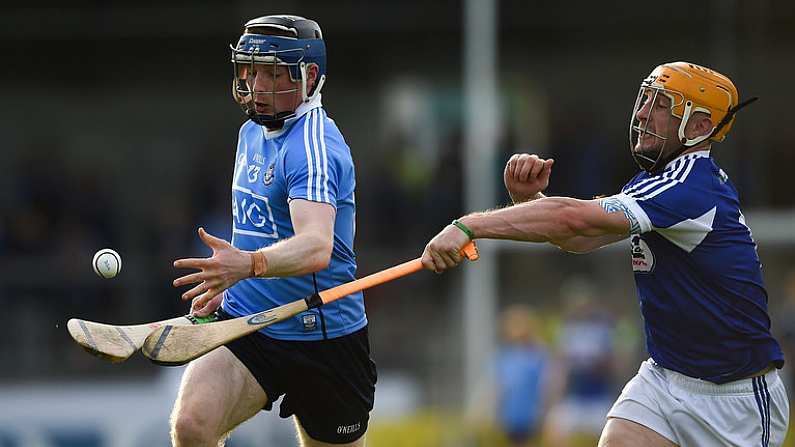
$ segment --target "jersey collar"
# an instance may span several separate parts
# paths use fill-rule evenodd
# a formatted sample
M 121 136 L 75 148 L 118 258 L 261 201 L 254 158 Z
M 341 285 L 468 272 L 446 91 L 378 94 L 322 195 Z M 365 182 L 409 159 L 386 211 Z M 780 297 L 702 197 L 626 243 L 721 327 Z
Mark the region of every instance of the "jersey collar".
M 691 156 L 691 158 L 699 158 L 710 157 L 710 152 L 709 148 L 704 150 L 700 150 L 698 151 L 685 153 L 677 157 L 673 160 L 666 164 L 665 169 L 670 168 L 676 161 L 681 159 L 687 156 Z
M 310 100 L 299 105 L 296 110 L 295 116 L 292 117 L 286 120 L 283 126 L 279 129 L 271 131 L 270 130 L 266 131 L 266 139 L 272 139 L 281 135 L 293 125 L 297 121 L 303 117 L 307 113 L 315 108 L 322 107 L 321 94 L 319 93 L 313 96 Z

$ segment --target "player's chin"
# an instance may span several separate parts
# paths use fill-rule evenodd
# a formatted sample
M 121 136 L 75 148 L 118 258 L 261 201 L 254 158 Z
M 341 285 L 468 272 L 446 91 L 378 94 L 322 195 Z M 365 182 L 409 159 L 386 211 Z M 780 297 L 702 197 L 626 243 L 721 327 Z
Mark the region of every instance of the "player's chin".
M 255 102 L 255 109 L 256 113 L 261 114 L 272 114 L 274 110 L 273 111 L 274 108 L 272 104 L 268 104 L 259 102 Z
M 632 149 L 633 153 L 644 155 L 655 154 L 659 152 L 662 148 L 662 144 L 657 141 L 644 141 L 642 138 Z

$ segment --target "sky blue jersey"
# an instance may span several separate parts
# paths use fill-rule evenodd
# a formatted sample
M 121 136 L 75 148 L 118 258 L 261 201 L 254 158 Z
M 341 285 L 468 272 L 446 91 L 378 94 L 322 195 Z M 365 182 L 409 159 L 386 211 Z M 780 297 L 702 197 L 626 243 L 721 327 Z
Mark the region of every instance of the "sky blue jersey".
M 295 117 L 288 120 L 282 129 L 271 132 L 251 121 L 244 123 L 240 130 L 232 186 L 232 245 L 243 250 L 255 250 L 294 236 L 295 232 L 290 218 L 289 201 L 297 199 L 326 203 L 336 209 L 333 249 L 329 267 L 314 274 L 280 278 L 250 278 L 239 282 L 225 292 L 222 308 L 234 316 L 248 315 L 278 306 L 355 279 L 356 263 L 353 247 L 355 228 L 355 172 L 350 150 L 335 123 L 326 115 L 319 98 L 298 107 Z M 288 340 L 317 340 L 342 336 L 357 331 L 367 324 L 362 293 L 358 292 L 261 330 L 273 338 Z
M 670 162 L 658 176 L 640 172 L 616 195 L 603 199 L 622 209 L 632 223 L 630 239 L 632 262 L 645 330 L 647 348 L 654 361 L 664 367 L 693 377 L 720 383 L 740 379 L 763 369 L 771 363 L 783 366 L 783 356 L 780 346 L 771 335 L 767 296 L 755 243 L 739 206 L 738 194 L 724 171 L 717 166 L 707 150 L 685 154 Z
M 497 354 L 496 368 L 497 394 L 497 420 L 504 429 L 510 432 L 519 433 L 525 432 L 531 434 L 535 433 L 539 428 L 545 396 L 543 390 L 549 363 L 548 352 L 536 346 L 525 346 L 509 345 L 500 349 Z

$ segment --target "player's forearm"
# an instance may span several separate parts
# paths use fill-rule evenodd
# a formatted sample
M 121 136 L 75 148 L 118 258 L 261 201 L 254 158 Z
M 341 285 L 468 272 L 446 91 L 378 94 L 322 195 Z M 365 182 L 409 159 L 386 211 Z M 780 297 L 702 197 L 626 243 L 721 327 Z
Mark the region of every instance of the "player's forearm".
M 319 271 L 328 266 L 333 248 L 333 241 L 313 233 L 303 233 L 260 250 L 265 258 L 266 266 L 264 275 L 258 275 L 265 277 L 279 277 L 303 275 Z
M 581 254 L 590 252 L 615 242 L 618 240 L 623 239 L 616 236 L 599 236 L 595 237 L 581 236 L 576 236 L 569 239 L 560 241 L 556 244 L 560 249 L 568 252 Z
M 550 242 L 557 245 L 563 244 L 568 240 L 580 236 L 590 236 L 597 235 L 594 229 L 578 215 L 577 208 L 583 206 L 584 202 L 580 200 L 561 197 L 546 197 L 506 208 L 480 213 L 474 213 L 459 219 L 472 230 L 477 238 L 505 239 L 534 242 Z

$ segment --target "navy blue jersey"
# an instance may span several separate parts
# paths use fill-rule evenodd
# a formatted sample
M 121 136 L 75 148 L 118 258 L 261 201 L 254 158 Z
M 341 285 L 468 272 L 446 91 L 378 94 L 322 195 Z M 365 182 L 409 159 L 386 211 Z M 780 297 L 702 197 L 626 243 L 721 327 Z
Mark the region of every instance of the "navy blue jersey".
M 355 227 L 355 172 L 350 150 L 334 122 L 325 113 L 318 98 L 300 106 L 295 117 L 288 120 L 281 130 L 270 132 L 251 121 L 244 123 L 240 130 L 232 188 L 232 245 L 244 250 L 255 250 L 294 236 L 289 207 L 290 200 L 299 199 L 328 204 L 336 209 L 333 249 L 329 267 L 314 274 L 280 278 L 250 278 L 239 282 L 227 290 L 222 304 L 224 311 L 234 316 L 247 315 L 275 307 L 355 279 L 356 264 L 353 247 Z M 287 340 L 315 340 L 338 337 L 357 331 L 367 324 L 362 293 L 358 292 L 316 309 L 312 309 L 262 330 L 267 336 Z
M 761 370 L 772 363 L 783 366 L 783 355 L 779 345 L 770 332 L 770 320 L 767 310 L 767 297 L 755 242 L 740 210 L 737 192 L 725 173 L 715 163 L 706 150 L 683 155 L 668 164 L 659 176 L 640 172 L 615 196 L 629 213 L 632 229 L 630 237 L 633 266 L 649 354 L 661 366 L 693 377 L 720 383 L 739 379 Z

